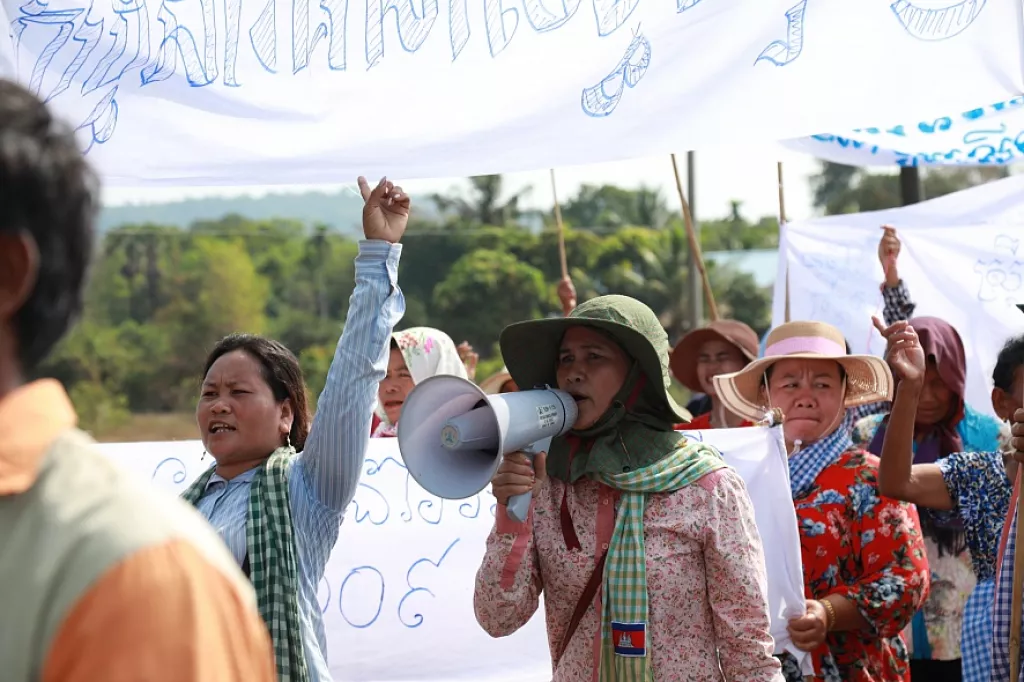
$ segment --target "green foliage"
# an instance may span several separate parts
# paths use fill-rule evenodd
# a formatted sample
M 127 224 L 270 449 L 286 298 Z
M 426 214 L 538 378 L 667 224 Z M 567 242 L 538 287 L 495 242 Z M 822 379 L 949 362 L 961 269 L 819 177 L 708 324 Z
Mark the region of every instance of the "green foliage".
M 716 294 L 720 317 L 741 320 L 747 323 L 760 335 L 767 331 L 771 325 L 771 313 L 770 300 L 763 289 L 759 287 L 751 274 L 747 272 L 741 272 L 730 266 L 718 266 L 714 263 L 708 263 L 708 273 L 712 289 Z
M 476 379 L 478 382 L 482 382 L 500 371 L 504 365 L 504 362 L 496 348 L 493 357 L 480 360 L 477 366 Z
M 238 331 L 265 333 L 284 342 L 298 357 L 314 401 L 322 390 L 354 287 L 355 240 L 297 211 L 296 219 L 244 217 L 237 211 L 216 220 L 202 219 L 185 226 L 147 223 L 123 224 L 105 231 L 86 295 L 85 319 L 66 338 L 42 369 L 67 385 L 88 429 L 117 429 L 131 412 L 192 412 L 207 351 L 224 335 Z M 561 314 L 554 288 L 560 276 L 557 232 L 548 216 L 542 222 L 519 207 L 522 195 L 506 196 L 499 175 L 473 178 L 470 192 L 464 197 L 435 197 L 441 217 L 417 206 L 406 238 L 399 279 L 407 302 L 401 328 L 424 325 L 446 330 L 456 342 L 469 341 L 480 355 L 476 377 L 481 381 L 502 367 L 497 341 L 502 327 L 519 320 Z M 688 278 L 689 246 L 679 216 L 655 190 L 585 186 L 564 205 L 566 253 L 580 300 L 607 293 L 625 293 L 644 301 L 655 310 L 674 339 L 689 329 Z M 747 274 L 709 263 L 709 275 L 720 310 L 763 330 L 769 325 L 769 294 Z M 728 217 L 702 222 L 701 241 L 704 250 L 771 248 L 777 244 L 777 227 L 773 217 L 751 224 L 741 215 L 738 201 Z
M 577 196 L 569 200 L 562 209 L 563 220 L 580 229 L 620 228 L 631 225 L 648 227 L 657 229 L 663 227 L 669 217 L 669 211 L 659 190 L 643 187 L 636 190 L 630 190 L 608 185 L 598 186 L 583 184 Z
M 496 339 L 504 327 L 511 321 L 535 318 L 554 308 L 556 304 L 541 272 L 507 252 L 484 249 L 478 249 L 457 260 L 447 275 L 434 289 L 435 308 L 449 322 L 445 331 L 457 341 L 466 340 L 475 347 L 486 347 Z
M 328 371 L 334 355 L 335 345 L 322 345 L 307 347 L 298 357 L 300 366 L 307 384 L 311 409 L 315 410 L 320 394 L 324 388 Z
M 88 432 L 99 432 L 109 430 L 126 424 L 131 417 L 126 396 L 114 393 L 98 382 L 82 381 L 73 385 L 69 392 L 69 396 L 76 408 L 80 427 Z
M 741 202 L 732 200 L 730 214 L 727 218 L 701 222 L 701 251 L 729 251 L 772 248 L 778 248 L 778 221 L 774 216 L 763 217 L 755 224 L 748 223 L 740 214 Z
M 431 195 L 431 199 L 442 215 L 452 217 L 467 223 L 474 223 L 492 226 L 504 226 L 512 224 L 522 215 L 519 205 L 520 200 L 529 193 L 529 189 L 520 192 L 507 199 L 503 199 L 503 178 L 499 175 L 486 175 L 469 178 L 471 189 L 469 198 L 458 196 L 451 197 L 437 194 Z
M 822 162 L 821 172 L 811 178 L 814 206 L 829 215 L 881 210 L 902 205 L 898 173 L 873 173 L 860 168 L 827 162 Z M 923 199 L 942 196 L 1009 175 L 1009 170 L 1006 166 L 983 167 L 940 167 L 921 170 Z

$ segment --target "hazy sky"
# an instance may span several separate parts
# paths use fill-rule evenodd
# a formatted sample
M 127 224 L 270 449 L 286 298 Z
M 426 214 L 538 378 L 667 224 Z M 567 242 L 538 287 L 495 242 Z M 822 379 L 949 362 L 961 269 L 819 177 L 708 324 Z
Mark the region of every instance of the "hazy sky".
M 778 214 L 776 161 L 784 162 L 786 207 L 788 220 L 806 218 L 813 214 L 808 176 L 817 170 L 818 162 L 810 156 L 788 152 L 774 145 L 736 148 L 703 151 L 697 155 L 695 212 L 698 217 L 715 218 L 727 215 L 730 199 L 743 201 L 742 213 L 749 218 Z M 556 169 L 558 192 L 562 201 L 576 192 L 581 183 L 610 184 L 633 188 L 643 184 L 661 188 L 671 208 L 679 208 L 670 158 L 666 156 L 594 165 L 560 167 Z M 259 195 L 268 192 L 302 191 L 312 189 L 331 189 L 331 186 L 304 186 L 220 188 L 197 188 L 111 189 L 104 192 L 104 201 L 109 205 L 174 201 L 192 197 L 250 194 Z M 533 172 L 507 174 L 505 180 L 510 193 L 532 184 L 533 190 L 526 202 L 527 207 L 547 208 L 553 205 L 549 170 L 540 169 Z M 391 177 L 412 195 L 447 191 L 466 186 L 463 179 L 406 180 Z M 686 187 L 686 156 L 677 154 L 682 181 Z M 354 177 L 349 187 L 355 188 Z

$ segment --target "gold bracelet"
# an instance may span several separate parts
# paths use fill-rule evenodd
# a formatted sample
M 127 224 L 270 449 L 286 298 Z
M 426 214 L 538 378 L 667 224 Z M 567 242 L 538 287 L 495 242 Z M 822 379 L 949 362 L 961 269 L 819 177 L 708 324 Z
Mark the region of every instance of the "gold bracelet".
M 833 605 L 826 599 L 819 599 L 818 602 L 825 608 L 827 615 L 827 631 L 832 631 L 835 626 L 837 616 Z

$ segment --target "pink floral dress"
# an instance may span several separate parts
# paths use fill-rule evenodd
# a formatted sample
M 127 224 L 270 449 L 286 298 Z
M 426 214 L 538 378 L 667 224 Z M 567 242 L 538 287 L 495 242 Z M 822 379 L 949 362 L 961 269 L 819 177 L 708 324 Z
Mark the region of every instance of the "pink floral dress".
M 736 472 L 727 468 L 708 474 L 692 485 L 670 494 L 650 494 L 644 518 L 649 604 L 648 648 L 653 676 L 657 682 L 691 681 L 696 682 L 783 682 L 780 663 L 772 656 L 774 644 L 770 635 L 764 557 L 745 484 Z M 509 635 L 524 625 L 536 611 L 543 592 L 549 646 L 554 657 L 597 560 L 608 547 L 616 521 L 617 491 L 585 477 L 570 486 L 552 477 L 534 498 L 530 519 L 521 525 L 510 521 L 503 506 L 497 507 L 496 520 L 476 582 L 475 609 L 479 624 L 494 638 Z M 600 624 L 601 590 L 584 615 L 561 660 L 553 664 L 554 682 L 597 681 L 601 646 Z M 564 494 L 580 549 L 568 550 L 563 534 L 560 510 Z

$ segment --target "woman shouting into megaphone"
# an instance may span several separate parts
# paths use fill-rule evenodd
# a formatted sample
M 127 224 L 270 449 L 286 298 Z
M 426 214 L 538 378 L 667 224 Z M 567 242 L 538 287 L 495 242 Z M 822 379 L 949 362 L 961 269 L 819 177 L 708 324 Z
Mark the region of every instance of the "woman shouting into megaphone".
M 510 635 L 534 615 L 543 591 L 554 680 L 617 680 L 782 681 L 780 664 L 772 655 L 764 558 L 751 503 L 742 480 L 713 447 L 688 440 L 672 427 L 690 416 L 669 395 L 668 339 L 654 312 L 640 302 L 624 296 L 606 296 L 588 300 L 563 318 L 521 322 L 505 329 L 499 342 L 510 375 L 521 388 L 550 385 L 574 396 L 580 413 L 570 434 L 554 440 L 549 453 L 537 457 L 532 468 L 522 453 L 508 454 L 491 482 L 499 507 L 476 583 L 475 606 L 478 623 L 494 637 Z M 514 523 L 505 512 L 509 497 L 533 490 L 533 501 L 526 523 Z

